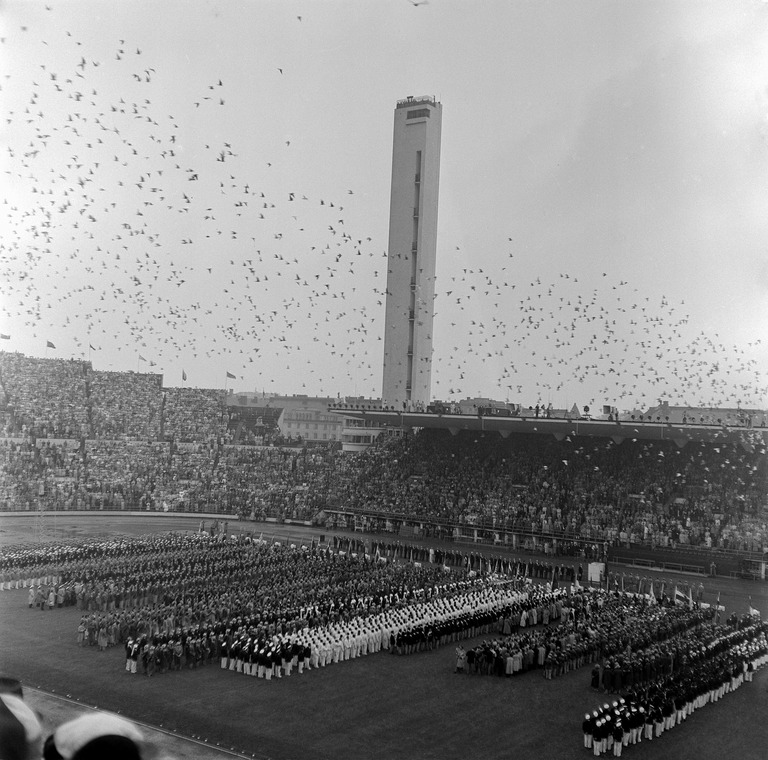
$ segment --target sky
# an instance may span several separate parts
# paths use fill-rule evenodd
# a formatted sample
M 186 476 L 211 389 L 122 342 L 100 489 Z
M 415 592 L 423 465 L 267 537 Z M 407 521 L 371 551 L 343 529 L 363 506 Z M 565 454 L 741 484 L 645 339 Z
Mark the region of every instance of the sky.
M 433 94 L 443 105 L 432 396 L 443 399 L 483 396 L 530 405 L 646 407 L 663 399 L 672 403 L 768 408 L 768 2 L 428 0 L 189 2 L 6 0 L 0 3 L 0 178 L 0 348 L 36 356 L 90 359 L 97 370 L 163 372 L 165 385 L 336 396 L 381 396 L 393 112 L 397 99 Z

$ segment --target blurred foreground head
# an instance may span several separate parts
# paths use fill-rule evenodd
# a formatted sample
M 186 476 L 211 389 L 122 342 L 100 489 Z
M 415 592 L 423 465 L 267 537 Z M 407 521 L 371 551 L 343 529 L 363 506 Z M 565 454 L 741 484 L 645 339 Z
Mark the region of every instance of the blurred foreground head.
M 0 759 L 5 760 L 37 760 L 40 755 L 40 747 L 42 736 L 42 727 L 37 717 L 30 707 L 17 694 L 5 693 L 0 693 Z
M 142 760 L 143 736 L 137 727 L 128 721 L 113 715 L 96 713 L 81 716 L 59 726 L 54 733 L 49 736 L 44 745 L 43 756 L 44 760 Z

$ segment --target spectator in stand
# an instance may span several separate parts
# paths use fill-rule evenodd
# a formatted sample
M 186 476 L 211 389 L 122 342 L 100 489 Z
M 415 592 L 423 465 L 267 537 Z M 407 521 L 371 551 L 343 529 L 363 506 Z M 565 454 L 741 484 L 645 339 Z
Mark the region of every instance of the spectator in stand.
M 86 379 L 91 363 L 73 360 L 33 358 L 19 353 L 0 352 L 0 383 L 4 392 L 7 414 L 5 436 L 24 437 L 28 436 L 58 438 L 80 437 L 87 433 Z
M 690 444 L 682 451 L 671 443 L 624 441 L 620 446 L 610 441 L 585 444 L 567 439 L 561 442 L 534 435 L 518 436 L 502 444 L 495 434 L 481 435 L 469 433 L 450 436 L 446 431 L 424 430 L 414 436 L 381 439 L 363 454 L 343 461 L 329 498 L 353 510 L 378 511 L 418 520 L 444 520 L 462 525 L 552 533 L 613 543 L 647 541 L 662 545 L 684 544 L 736 547 L 733 535 L 737 530 L 749 540 L 740 540 L 740 546 L 757 546 L 767 533 L 765 524 L 750 519 L 768 490 L 765 458 L 757 451 L 749 455 L 735 443 L 717 445 Z
M 164 437 L 169 440 L 186 443 L 200 443 L 213 446 L 227 441 L 227 422 L 226 395 L 224 390 L 188 388 L 168 388 L 163 391 L 163 411 Z
M 161 376 L 157 375 L 134 373 L 93 371 L 89 375 L 88 393 L 91 405 L 92 425 L 95 438 L 121 440 L 128 438 L 158 439 L 160 435 L 162 398 L 161 387 Z
M 489 532 L 513 531 L 557 538 L 561 552 L 585 545 L 590 556 L 600 556 L 605 545 L 642 543 L 654 546 L 688 546 L 758 551 L 764 547 L 768 529 L 760 511 L 768 492 L 768 467 L 761 444 L 742 446 L 735 440 L 709 444 L 688 443 L 682 450 L 669 441 L 555 439 L 530 434 L 501 439 L 495 434 L 430 430 L 400 437 L 382 436 L 361 455 L 343 455 L 337 447 L 230 446 L 243 420 L 226 412 L 224 392 L 210 389 L 162 389 L 160 375 L 92 371 L 88 363 L 38 359 L 0 352 L 0 377 L 10 409 L 5 410 L 6 433 L 15 433 L 20 440 L 0 442 L 0 507 L 4 509 L 138 509 L 233 512 L 242 517 L 311 520 L 324 509 L 341 505 L 353 512 L 381 516 L 382 527 L 388 521 L 424 523 L 438 535 L 455 530 Z M 58 431 L 72 438 L 43 445 L 40 435 Z

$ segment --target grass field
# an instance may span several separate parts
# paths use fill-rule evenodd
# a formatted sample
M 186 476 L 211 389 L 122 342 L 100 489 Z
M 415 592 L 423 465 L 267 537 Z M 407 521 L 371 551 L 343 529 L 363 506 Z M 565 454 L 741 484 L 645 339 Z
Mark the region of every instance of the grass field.
M 154 725 L 258 758 L 340 760 L 368 758 L 446 760 L 521 758 L 588 758 L 593 754 L 582 747 L 580 723 L 584 713 L 606 700 L 589 688 L 589 668 L 547 682 L 536 672 L 512 679 L 454 674 L 453 646 L 402 658 L 384 652 L 297 676 L 269 682 L 222 671 L 216 666 L 147 678 L 125 674 L 122 648 L 102 652 L 77 647 L 75 638 L 80 612 L 72 608 L 42 612 L 28 607 L 26 591 L 0 592 L 0 668 L 31 687 L 63 695 Z M 654 741 L 625 749 L 631 758 L 673 758 L 713 760 L 733 754 L 744 760 L 768 757 L 768 670 L 763 671 L 737 692 L 695 713 L 686 723 Z M 731 585 L 738 600 L 748 591 L 763 600 L 764 586 L 745 587 L 725 581 L 722 597 L 727 606 Z M 77 531 L 105 533 L 105 522 L 97 517 L 77 521 Z M 145 523 L 123 519 L 115 527 L 120 533 L 148 532 Z M 0 518 L 3 544 L 16 530 L 10 518 Z M 151 523 L 156 530 L 169 530 L 166 524 Z

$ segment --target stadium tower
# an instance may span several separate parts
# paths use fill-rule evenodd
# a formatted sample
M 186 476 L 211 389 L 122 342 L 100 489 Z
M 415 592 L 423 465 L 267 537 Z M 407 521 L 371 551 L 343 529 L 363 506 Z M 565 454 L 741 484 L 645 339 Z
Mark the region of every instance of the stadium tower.
M 432 337 L 434 302 L 442 107 L 433 97 L 411 97 L 398 101 L 395 109 L 388 251 L 388 265 L 384 346 L 382 403 L 400 408 L 429 402 L 431 389 Z

